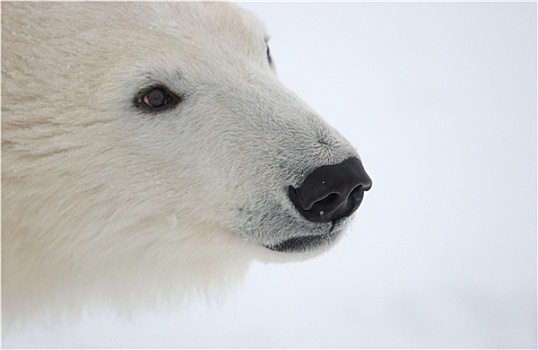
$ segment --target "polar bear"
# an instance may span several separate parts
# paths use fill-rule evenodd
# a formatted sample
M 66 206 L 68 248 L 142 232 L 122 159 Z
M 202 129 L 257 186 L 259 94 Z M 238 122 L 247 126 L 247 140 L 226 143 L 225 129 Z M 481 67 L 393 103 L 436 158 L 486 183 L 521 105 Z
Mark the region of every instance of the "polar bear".
M 63 315 L 64 311 L 76 312 L 89 303 L 109 304 L 119 310 L 164 300 L 176 300 L 191 292 L 222 287 L 242 277 L 252 260 L 281 261 L 304 259 L 324 251 L 336 243 L 372 183 L 354 147 L 278 80 L 267 42 L 269 36 L 260 21 L 245 10 L 227 3 L 142 3 L 132 2 L 94 3 L 37 3 L 2 3 L 2 305 L 5 325 L 41 315 Z

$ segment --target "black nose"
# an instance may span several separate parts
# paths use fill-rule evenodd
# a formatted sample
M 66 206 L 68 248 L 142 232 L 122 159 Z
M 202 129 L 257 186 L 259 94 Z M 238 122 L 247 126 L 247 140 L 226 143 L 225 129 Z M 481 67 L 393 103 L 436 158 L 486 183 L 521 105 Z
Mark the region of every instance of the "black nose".
M 364 196 L 364 192 L 369 190 L 372 185 L 372 181 L 365 171 L 359 159 L 352 157 L 339 164 L 323 166 L 316 169 L 307 177 L 299 188 L 289 187 L 289 196 L 291 201 L 304 218 L 313 222 L 333 222 L 339 219 L 350 216 L 359 206 Z

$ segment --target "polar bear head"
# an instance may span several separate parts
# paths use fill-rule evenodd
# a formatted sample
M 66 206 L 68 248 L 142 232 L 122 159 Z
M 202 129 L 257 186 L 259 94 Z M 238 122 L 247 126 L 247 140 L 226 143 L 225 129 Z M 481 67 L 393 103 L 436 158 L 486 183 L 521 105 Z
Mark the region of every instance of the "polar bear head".
M 196 210 L 195 215 L 224 228 L 247 242 L 281 252 L 300 252 L 321 249 L 329 245 L 339 236 L 346 224 L 346 219 L 359 205 L 365 190 L 370 188 L 371 182 L 352 146 L 304 103 L 279 82 L 269 50 L 267 32 L 256 18 L 243 11 L 220 4 L 205 5 L 195 4 L 199 16 L 214 19 L 209 23 L 192 16 L 179 24 L 172 9 L 157 12 L 149 20 L 151 30 L 159 30 L 164 38 L 145 43 L 143 52 L 157 52 L 156 56 L 140 58 L 138 63 L 123 64 L 119 80 L 125 85 L 116 84 L 116 94 L 122 94 L 116 105 L 117 113 L 131 129 L 138 146 L 145 150 L 145 156 L 164 158 L 173 177 L 169 181 L 171 191 L 189 197 L 192 191 L 196 192 L 196 201 L 190 198 L 189 209 L 177 204 L 180 210 L 172 214 L 181 219 L 181 210 Z M 186 187 L 183 193 L 181 188 L 174 187 L 178 180 Z
M 58 282 L 63 275 L 83 286 L 89 279 L 96 283 L 99 274 L 107 274 L 109 283 L 119 270 L 123 280 L 130 276 L 146 281 L 166 270 L 166 279 L 189 260 L 198 271 L 265 254 L 274 258 L 321 252 L 337 240 L 372 184 L 354 147 L 278 80 L 268 46 L 268 35 L 262 24 L 248 12 L 225 3 L 12 3 L 2 5 L 3 39 L 2 77 L 3 81 L 3 160 L 4 256 L 8 256 L 4 274 L 20 289 L 39 280 L 51 290 L 51 279 L 65 290 L 67 282 Z

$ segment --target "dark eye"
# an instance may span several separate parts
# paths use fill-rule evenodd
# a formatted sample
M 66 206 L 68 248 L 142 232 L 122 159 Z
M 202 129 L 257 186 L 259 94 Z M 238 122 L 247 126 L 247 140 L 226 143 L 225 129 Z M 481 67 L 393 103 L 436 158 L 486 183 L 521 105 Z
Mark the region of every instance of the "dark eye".
M 175 107 L 178 103 L 180 99 L 174 94 L 170 92 L 166 87 L 156 86 L 145 89 L 140 92 L 138 96 L 135 100 L 136 105 L 140 108 L 147 111 L 156 112 L 168 109 Z
M 158 108 L 163 106 L 166 102 L 167 97 L 165 91 L 159 88 L 155 88 L 151 90 L 143 97 L 143 103 L 144 101 L 145 105 L 151 108 Z

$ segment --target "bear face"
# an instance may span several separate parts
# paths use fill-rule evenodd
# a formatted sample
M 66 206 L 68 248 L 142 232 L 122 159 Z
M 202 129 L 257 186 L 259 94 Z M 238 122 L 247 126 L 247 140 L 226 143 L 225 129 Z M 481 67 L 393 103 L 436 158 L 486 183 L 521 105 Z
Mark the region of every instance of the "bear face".
M 267 33 L 257 20 L 237 9 L 240 15 L 226 15 L 212 27 L 193 22 L 183 23 L 187 30 L 178 31 L 159 20 L 162 36 L 169 34 L 169 40 L 160 42 L 163 47 L 182 47 L 186 50 L 173 51 L 173 56 L 158 61 L 146 58 L 137 65 L 131 62 L 121 74 L 125 85 L 117 88 L 130 93 L 124 94 L 123 109 L 117 115 L 126 115 L 125 122 L 132 124 L 132 132 L 145 142 L 144 148 L 168 157 L 167 161 L 177 163 L 196 177 L 185 182 L 199 193 L 198 206 L 202 211 L 200 216 L 216 218 L 217 223 L 247 241 L 267 247 L 274 247 L 290 238 L 311 236 L 327 238 L 304 243 L 290 251 L 301 251 L 322 248 L 334 241 L 345 226 L 343 219 L 335 228 L 332 222 L 309 222 L 299 214 L 288 197 L 288 187 L 301 184 L 306 176 L 319 166 L 338 163 L 358 155 L 351 145 L 296 96 L 284 87 L 277 78 L 272 60 L 268 54 Z M 174 102 L 164 109 L 148 109 L 143 100 L 145 94 L 155 88 Z M 207 17 L 215 18 L 221 11 L 221 5 L 210 5 L 218 8 L 207 8 Z M 166 51 L 149 45 L 143 52 Z M 240 42 L 229 44 L 231 38 L 241 38 Z M 130 100 L 135 95 L 135 111 Z M 171 147 L 163 153 L 163 143 Z M 240 26 L 236 22 L 238 17 L 243 19 Z
M 245 266 L 253 258 L 287 259 L 286 253 L 299 253 L 300 258 L 324 251 L 336 241 L 371 183 L 353 146 L 278 80 L 267 43 L 268 35 L 262 24 L 248 12 L 225 3 L 2 3 L 3 145 L 3 191 L 4 275 L 11 286 L 6 292 L 8 300 L 40 299 L 37 289 L 45 287 L 52 294 L 76 294 L 87 285 L 116 286 L 135 294 L 141 284 L 163 286 L 171 283 L 169 275 L 182 276 L 181 286 L 209 276 L 227 276 L 231 260 Z M 313 195 L 321 186 L 311 180 L 322 173 L 323 179 L 354 178 L 342 202 L 326 204 L 328 196 L 338 192 L 334 186 Z

